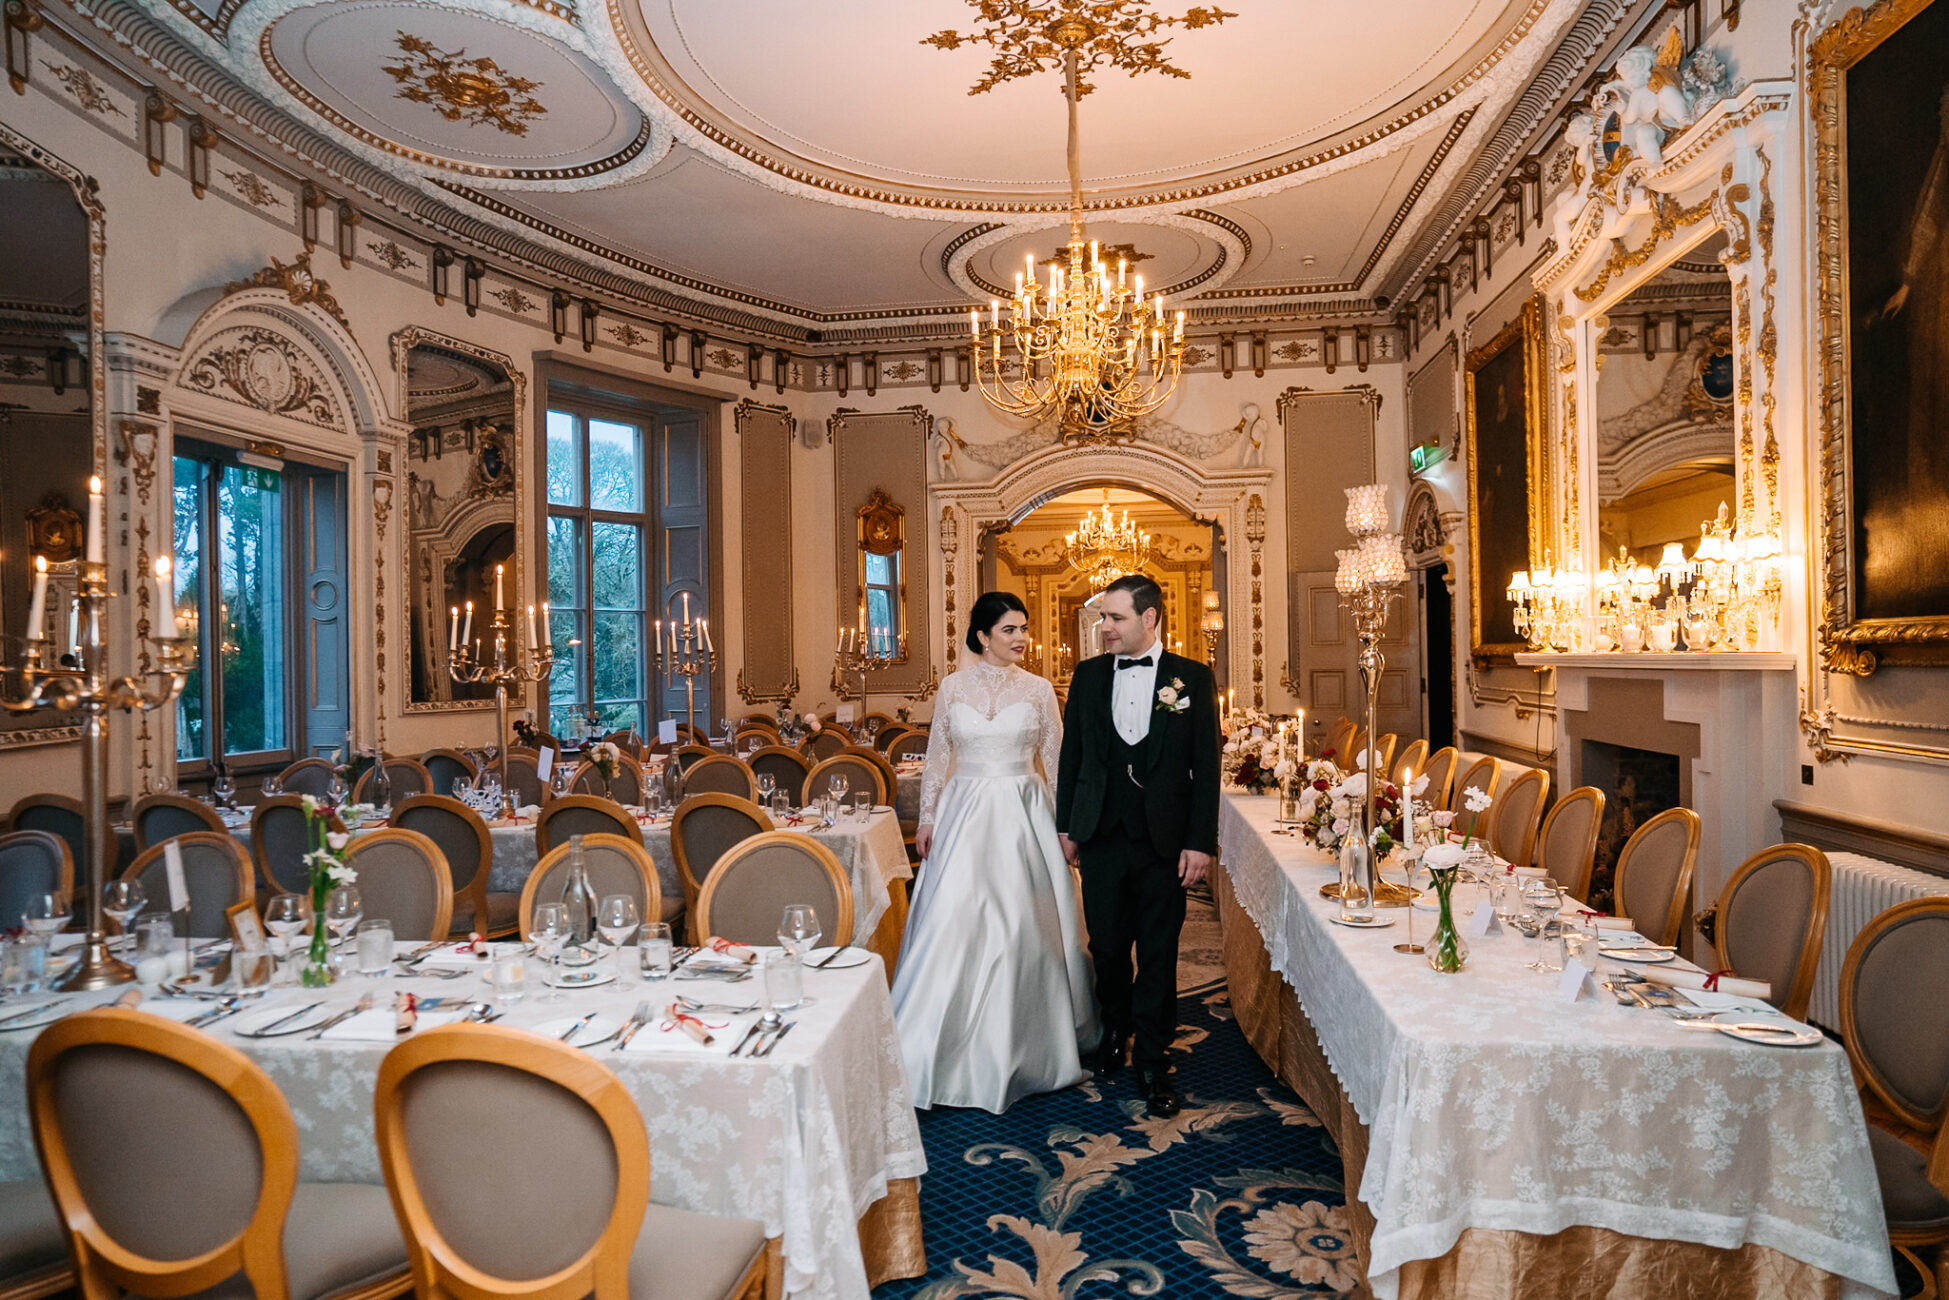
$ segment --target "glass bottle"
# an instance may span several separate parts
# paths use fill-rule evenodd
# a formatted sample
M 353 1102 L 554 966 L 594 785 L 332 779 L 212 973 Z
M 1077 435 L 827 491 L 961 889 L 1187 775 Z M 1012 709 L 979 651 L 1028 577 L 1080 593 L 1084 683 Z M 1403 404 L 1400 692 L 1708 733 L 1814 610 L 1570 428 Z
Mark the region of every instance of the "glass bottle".
M 1371 924 L 1374 919 L 1374 861 L 1362 811 L 1356 813 L 1340 844 L 1340 880 L 1341 920 L 1357 924 Z
M 597 905 L 597 898 L 588 877 L 581 834 L 571 836 L 568 872 L 562 895 L 562 901 L 567 909 L 570 922 L 569 944 L 587 948 L 592 942 Z

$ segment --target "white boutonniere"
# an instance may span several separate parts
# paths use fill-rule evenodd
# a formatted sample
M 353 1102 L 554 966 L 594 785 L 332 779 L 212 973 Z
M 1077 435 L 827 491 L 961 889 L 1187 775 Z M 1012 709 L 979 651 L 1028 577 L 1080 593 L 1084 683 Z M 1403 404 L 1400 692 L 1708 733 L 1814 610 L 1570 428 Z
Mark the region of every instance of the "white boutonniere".
M 1181 679 L 1173 678 L 1169 685 L 1159 688 L 1156 693 L 1156 704 L 1153 710 L 1168 713 L 1182 712 L 1190 708 L 1190 700 L 1183 695 L 1184 685 Z

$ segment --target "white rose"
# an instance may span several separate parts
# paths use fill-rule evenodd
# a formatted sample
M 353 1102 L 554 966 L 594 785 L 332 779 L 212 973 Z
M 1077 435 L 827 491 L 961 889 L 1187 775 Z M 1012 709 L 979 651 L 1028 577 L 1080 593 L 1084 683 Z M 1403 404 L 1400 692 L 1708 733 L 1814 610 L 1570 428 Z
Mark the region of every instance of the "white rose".
M 1332 824 L 1332 830 L 1335 835 L 1344 835 L 1348 830 L 1350 826 L 1350 821 L 1344 817 L 1339 817 L 1334 820 Z
M 1283 760 L 1275 763 L 1273 770 L 1275 778 L 1283 781 L 1293 776 L 1295 771 L 1294 764 L 1289 760 Z
M 1458 866 L 1466 859 L 1466 850 L 1460 845 L 1443 842 L 1426 846 L 1422 851 L 1421 858 L 1423 865 L 1430 869 L 1444 869 Z
M 327 845 L 332 851 L 343 851 L 349 843 L 351 837 L 348 833 L 328 832 L 325 837 Z
M 1175 706 L 1178 698 L 1177 692 L 1171 687 L 1167 686 L 1160 689 L 1157 693 L 1158 700 L 1167 708 Z

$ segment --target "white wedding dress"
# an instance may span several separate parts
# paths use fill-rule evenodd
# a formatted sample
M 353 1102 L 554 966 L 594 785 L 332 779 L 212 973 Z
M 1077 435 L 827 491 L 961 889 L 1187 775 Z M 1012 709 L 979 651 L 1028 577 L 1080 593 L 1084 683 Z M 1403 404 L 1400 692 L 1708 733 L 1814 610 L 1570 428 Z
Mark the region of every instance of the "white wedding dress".
M 934 827 L 933 841 L 909 915 L 892 1000 L 915 1105 L 970 1107 L 1000 1113 L 1020 1096 L 1066 1088 L 1085 1078 L 1079 1050 L 1095 1045 L 1099 1030 L 1075 884 L 1057 838 L 1050 788 L 1036 771 L 1037 758 L 1053 780 L 1060 750 L 1060 725 L 1053 689 L 1046 680 L 1022 670 L 979 663 L 947 676 L 939 691 L 922 780 L 919 823 Z

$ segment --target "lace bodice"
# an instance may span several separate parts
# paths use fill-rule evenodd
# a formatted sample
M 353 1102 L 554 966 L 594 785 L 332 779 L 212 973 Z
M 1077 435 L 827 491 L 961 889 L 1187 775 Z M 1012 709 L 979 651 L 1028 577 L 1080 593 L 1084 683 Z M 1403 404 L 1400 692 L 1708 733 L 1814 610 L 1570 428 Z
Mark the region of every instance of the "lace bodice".
M 1030 773 L 1038 756 L 1052 793 L 1060 753 L 1061 727 L 1053 688 L 1047 680 L 1018 667 L 1001 668 L 979 661 L 944 678 L 937 699 L 922 778 L 918 825 L 932 825 L 942 791 L 955 770 L 1001 775 L 1011 770 Z

